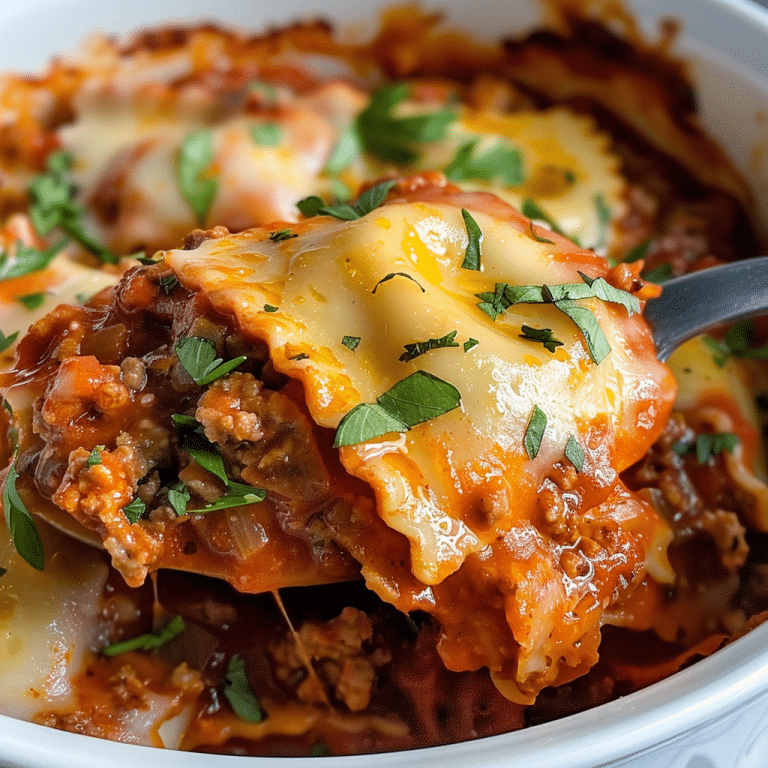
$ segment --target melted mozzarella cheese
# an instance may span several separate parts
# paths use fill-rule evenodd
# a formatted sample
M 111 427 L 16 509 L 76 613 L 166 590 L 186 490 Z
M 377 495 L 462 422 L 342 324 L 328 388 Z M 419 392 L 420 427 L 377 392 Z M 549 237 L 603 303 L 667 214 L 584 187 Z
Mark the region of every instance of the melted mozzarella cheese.
M 437 584 L 460 567 L 469 553 L 478 553 L 521 518 L 532 518 L 541 479 L 562 456 L 571 435 L 588 449 L 588 470 L 603 484 L 615 483 L 616 473 L 640 457 L 657 431 L 674 387 L 666 369 L 655 360 L 649 334 L 637 316 L 628 317 L 625 308 L 588 299 L 613 349 L 600 365 L 593 364 L 578 327 L 552 305 L 517 304 L 494 322 L 477 307 L 479 292 L 492 290 L 495 283 L 546 285 L 581 282 L 579 271 L 595 272 L 596 257 L 568 246 L 539 241 L 516 219 L 507 220 L 477 210 L 473 213 L 483 233 L 481 271 L 460 268 L 468 241 L 460 208 L 435 202 L 395 202 L 351 223 L 320 219 L 301 224 L 298 237 L 277 244 L 267 240 L 265 232 L 249 232 L 203 243 L 196 251 L 170 251 L 165 258 L 184 283 L 205 291 L 220 310 L 234 314 L 244 330 L 268 342 L 276 368 L 303 381 L 310 411 L 320 425 L 336 428 L 345 414 L 358 404 L 369 402 L 418 369 L 454 384 L 462 394 L 461 408 L 400 434 L 341 449 L 342 461 L 350 472 L 367 481 L 376 491 L 380 517 L 409 539 L 413 573 L 423 584 Z M 462 347 L 433 350 L 410 362 L 399 362 L 405 345 L 453 332 L 459 345 L 472 338 L 480 343 L 465 353 Z M 533 460 L 527 457 L 523 440 L 532 414 L 537 405 L 548 417 L 540 452 Z M 554 354 L 520 336 L 522 324 L 550 328 L 563 345 Z M 340 342 L 346 334 L 362 338 L 354 352 Z M 594 446 L 596 424 L 601 429 L 601 446 Z M 412 279 L 397 276 L 376 287 L 381 279 L 400 272 Z M 266 304 L 280 307 L 278 312 L 266 312 Z M 479 514 L 484 505 L 494 511 Z

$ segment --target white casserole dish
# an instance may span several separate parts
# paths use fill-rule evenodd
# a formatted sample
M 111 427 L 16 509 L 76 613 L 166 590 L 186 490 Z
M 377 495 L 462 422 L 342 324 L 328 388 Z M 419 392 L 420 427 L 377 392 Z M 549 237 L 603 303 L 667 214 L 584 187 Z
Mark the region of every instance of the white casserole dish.
M 768 762 L 768 626 L 763 626 L 713 656 L 641 692 L 581 714 L 519 732 L 451 746 L 361 758 L 372 768 L 435 766 L 590 768 L 627 765 L 636 768 L 758 768 Z M 768 223 L 768 141 L 764 112 L 768 99 L 768 12 L 744 0 L 689 0 L 681 14 L 684 31 L 676 50 L 691 62 L 704 124 L 754 186 L 763 221 Z M 220 0 L 215 7 L 192 0 L 139 0 L 119 5 L 88 0 L 29 0 L 24 4 L 8 3 L 0 8 L 0 69 L 33 70 L 41 68 L 52 54 L 72 47 L 92 30 L 123 33 L 140 26 L 169 20 L 190 22 L 211 19 L 255 30 L 277 23 L 314 15 L 319 6 L 297 0 L 286 0 L 274 9 L 242 0 Z M 283 768 L 287 761 L 275 758 L 243 758 L 150 751 L 146 748 L 106 742 L 0 717 L 0 764 L 12 768 L 49 768 L 61 766 L 140 768 L 148 763 L 193 768 L 252 766 L 256 768 Z M 478 4 L 447 0 L 430 4 L 448 10 L 448 22 L 474 36 L 492 38 L 501 33 L 521 31 L 536 22 L 539 7 L 523 0 L 514 3 L 487 0 Z M 667 4 L 650 0 L 630 3 L 650 34 L 655 28 L 655 20 L 669 13 Z M 348 5 L 338 0 L 326 0 L 320 13 L 343 23 L 352 21 Z M 357 4 L 353 16 L 370 26 L 380 3 Z M 360 765 L 361 757 L 326 758 L 331 768 Z M 290 765 L 302 768 L 315 759 L 291 759 Z

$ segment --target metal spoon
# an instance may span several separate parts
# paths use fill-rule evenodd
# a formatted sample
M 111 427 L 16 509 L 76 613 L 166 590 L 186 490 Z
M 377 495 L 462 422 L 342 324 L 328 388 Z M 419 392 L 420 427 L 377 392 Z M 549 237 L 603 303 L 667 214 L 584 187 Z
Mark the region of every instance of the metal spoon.
M 652 329 L 659 359 L 665 361 L 678 346 L 689 339 L 724 323 L 768 313 L 768 256 L 736 262 L 691 273 L 665 282 L 661 296 L 648 302 L 644 314 Z

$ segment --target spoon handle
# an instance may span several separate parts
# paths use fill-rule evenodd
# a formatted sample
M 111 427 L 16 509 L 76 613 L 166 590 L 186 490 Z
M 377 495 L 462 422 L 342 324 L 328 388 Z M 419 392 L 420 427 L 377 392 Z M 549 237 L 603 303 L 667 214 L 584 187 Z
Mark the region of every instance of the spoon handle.
M 720 324 L 768 313 L 768 256 L 736 262 L 691 273 L 664 282 L 662 296 L 647 302 L 644 314 L 652 328 L 659 358 L 663 362 L 683 342 Z

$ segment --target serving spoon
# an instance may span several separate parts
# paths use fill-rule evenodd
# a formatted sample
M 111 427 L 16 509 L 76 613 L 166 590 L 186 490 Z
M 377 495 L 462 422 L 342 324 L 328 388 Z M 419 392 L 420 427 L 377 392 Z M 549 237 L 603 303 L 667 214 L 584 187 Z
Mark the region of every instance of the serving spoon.
M 666 361 L 675 349 L 684 342 L 719 325 L 768 313 L 768 256 L 735 262 L 691 273 L 664 282 L 661 297 L 647 301 L 644 316 L 652 329 L 659 360 Z

